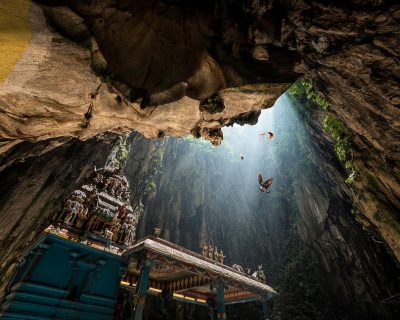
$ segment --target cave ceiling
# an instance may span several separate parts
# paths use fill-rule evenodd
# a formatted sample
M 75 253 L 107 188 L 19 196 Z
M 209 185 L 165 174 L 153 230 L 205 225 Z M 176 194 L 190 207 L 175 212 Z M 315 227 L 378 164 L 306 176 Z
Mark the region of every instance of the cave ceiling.
M 254 124 L 261 109 L 271 107 L 275 101 L 300 75 L 293 69 L 300 56 L 281 42 L 282 12 L 259 5 L 255 7 L 234 3 L 194 2 L 158 1 L 40 1 L 32 5 L 30 16 L 32 33 L 31 43 L 1 88 L 0 95 L 2 121 L 0 129 L 3 151 L 23 140 L 35 141 L 64 136 L 73 136 L 84 140 L 103 131 L 123 132 L 136 130 L 151 138 L 167 135 L 180 136 L 191 134 L 197 137 L 203 136 L 217 146 L 222 140 L 221 127 L 237 122 Z
M 358 206 L 363 212 L 364 225 L 375 227 L 399 258 L 400 252 L 398 239 L 400 198 L 400 87 L 400 3 L 389 0 L 314 1 L 270 0 L 225 1 L 109 0 L 42 0 L 29 3 L 29 10 L 15 12 L 14 21 L 30 21 L 20 29 L 2 28 L 2 33 L 27 44 L 22 53 L 6 45 L 0 51 L 2 61 L 11 57 L 15 62 L 4 77 L 0 73 L 0 154 L 20 143 L 56 139 L 58 145 L 73 137 L 85 140 L 104 132 L 124 133 L 136 130 L 148 138 L 191 135 L 205 138 L 218 146 L 223 138 L 222 127 L 234 124 L 255 124 L 262 109 L 272 107 L 277 98 L 299 77 L 305 76 L 329 102 L 333 111 L 352 133 L 355 144 L 353 159 L 363 177 L 358 186 Z

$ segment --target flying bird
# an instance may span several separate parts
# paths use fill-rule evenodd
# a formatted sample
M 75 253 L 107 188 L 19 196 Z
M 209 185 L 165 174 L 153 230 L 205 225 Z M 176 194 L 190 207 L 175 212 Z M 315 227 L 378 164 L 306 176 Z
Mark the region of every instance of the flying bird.
M 245 156 L 244 154 L 240 154 L 241 161 L 242 160 L 243 160 Z
M 268 132 L 264 132 L 260 134 L 260 136 L 264 136 L 268 133 L 268 136 L 269 140 L 273 140 L 274 136 L 274 133 L 272 131 L 268 131 Z
M 270 192 L 269 188 L 272 184 L 273 180 L 273 178 L 269 178 L 265 181 L 263 183 L 263 179 L 261 174 L 259 174 L 258 177 L 258 181 L 260 185 L 259 189 L 263 192 L 268 193 Z

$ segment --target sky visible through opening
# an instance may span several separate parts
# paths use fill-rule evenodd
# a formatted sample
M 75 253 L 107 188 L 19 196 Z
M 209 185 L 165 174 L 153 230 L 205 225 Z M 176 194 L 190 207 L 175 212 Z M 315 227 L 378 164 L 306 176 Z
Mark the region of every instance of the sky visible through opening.
M 235 125 L 232 127 L 223 128 L 224 138 L 221 147 L 221 151 L 231 158 L 232 156 L 234 164 L 227 162 L 223 168 L 225 174 L 230 175 L 234 182 L 236 172 L 238 180 L 234 183 L 240 184 L 250 197 L 254 195 L 254 190 L 264 196 L 258 189 L 257 177 L 260 172 L 264 179 L 271 177 L 275 180 L 271 188 L 271 194 L 278 192 L 283 190 L 287 173 L 291 171 L 299 159 L 294 158 L 292 163 L 293 167 L 289 166 L 281 157 L 289 149 L 298 147 L 298 134 L 302 135 L 302 139 L 306 139 L 307 135 L 304 129 L 304 125 L 287 95 L 285 94 L 278 99 L 273 107 L 262 111 L 256 125 Z M 274 132 L 274 140 L 268 140 L 268 131 Z M 240 154 L 244 154 L 244 160 L 240 160 Z M 260 133 L 266 133 L 263 137 Z

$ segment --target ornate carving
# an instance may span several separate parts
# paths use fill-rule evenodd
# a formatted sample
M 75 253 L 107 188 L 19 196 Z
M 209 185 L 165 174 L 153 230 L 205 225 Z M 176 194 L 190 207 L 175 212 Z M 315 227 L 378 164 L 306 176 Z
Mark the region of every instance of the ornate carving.
M 135 242 L 137 221 L 140 215 L 139 211 L 134 212 L 128 201 L 130 196 L 129 191 L 129 184 L 118 164 L 114 162 L 104 168 L 99 169 L 95 169 L 89 181 L 73 192 L 70 197 L 66 200 L 61 216 L 62 222 L 66 225 L 79 230 L 90 232 L 116 243 L 129 246 Z

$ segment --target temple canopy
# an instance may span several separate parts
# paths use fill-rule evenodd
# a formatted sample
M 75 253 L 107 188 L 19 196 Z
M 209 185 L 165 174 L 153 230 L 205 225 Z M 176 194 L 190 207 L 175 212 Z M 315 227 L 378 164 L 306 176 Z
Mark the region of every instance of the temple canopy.
M 166 304 L 173 299 L 205 306 L 209 309 L 210 319 L 226 319 L 225 305 L 253 301 L 260 301 L 266 319 L 268 314 L 267 299 L 278 293 L 265 283 L 266 279 L 261 267 L 252 276 L 223 264 L 225 256 L 222 249 L 202 243 L 202 255 L 157 237 L 149 236 L 135 243 L 137 224 L 141 213 L 140 208 L 133 209 L 129 203 L 129 185 L 121 169 L 117 166 L 110 165 L 102 169 L 95 169 L 90 178 L 71 194 L 54 220 L 54 225 L 49 225 L 44 231 L 21 255 L 21 261 L 16 268 L 16 272 L 4 291 L 4 300 L 0 308 L 0 317 L 7 319 L 51 319 L 55 316 L 59 318 L 111 319 L 123 314 L 123 319 L 141 320 L 146 300 L 147 294 L 159 295 Z M 160 229 L 155 229 L 159 235 Z
M 150 261 L 151 267 L 149 274 L 150 287 L 154 292 L 166 290 L 172 293 L 175 300 L 184 300 L 191 303 L 201 304 L 205 304 L 217 282 L 224 284 L 224 300 L 226 304 L 243 302 L 255 300 L 262 300 L 263 297 L 270 297 L 278 293 L 273 288 L 252 277 L 220 263 L 205 257 L 162 239 L 149 236 L 140 241 L 122 255 L 130 259 L 127 276 L 122 283 L 128 287 L 135 284 L 140 272 L 141 260 Z

